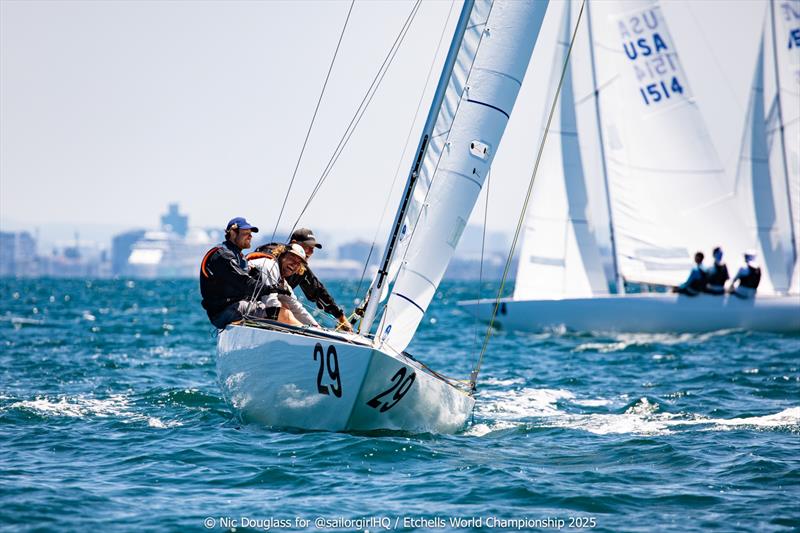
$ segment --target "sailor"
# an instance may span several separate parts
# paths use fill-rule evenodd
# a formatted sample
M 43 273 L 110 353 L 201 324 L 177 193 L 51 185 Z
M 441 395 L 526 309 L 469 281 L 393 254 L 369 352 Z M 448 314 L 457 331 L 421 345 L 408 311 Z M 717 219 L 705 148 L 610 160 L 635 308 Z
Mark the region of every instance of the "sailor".
M 731 283 L 730 293 L 742 299 L 747 299 L 754 298 L 761 278 L 761 270 L 756 261 L 757 255 L 755 251 L 749 250 L 744 253 L 745 265 L 738 272 Z
M 299 244 L 306 254 L 306 264 L 303 272 L 289 276 L 286 280 L 290 287 L 294 289 L 299 285 L 308 300 L 315 303 L 318 307 L 338 320 L 337 328 L 352 333 L 352 328 L 343 311 L 336 303 L 324 286 L 307 265 L 308 261 L 317 249 L 323 248 L 309 228 L 298 228 L 292 234 L 288 244 Z M 274 256 L 277 250 L 287 246 L 279 243 L 271 243 L 258 247 L 254 252 Z
M 722 260 L 723 252 L 720 246 L 713 249 L 714 265 L 707 270 L 707 283 L 704 289 L 704 292 L 717 295 L 722 295 L 725 291 L 725 285 L 729 278 L 729 273 L 726 265 Z
M 705 289 L 707 274 L 703 268 L 702 263 L 704 259 L 704 254 L 698 250 L 694 257 L 695 265 L 686 281 L 680 286 L 673 288 L 673 292 L 684 294 L 690 296 L 696 296 Z
M 265 307 L 265 317 L 295 326 L 311 325 L 318 328 L 319 325 L 298 300 L 287 281 L 290 276 L 301 275 L 306 266 L 306 256 L 302 247 L 297 244 L 288 244 L 280 250 L 275 250 L 275 256 L 258 253 L 250 254 L 248 260 L 249 265 L 259 270 L 264 285 L 271 286 L 278 286 L 286 290 L 285 294 L 270 293 L 264 296 L 262 300 Z
M 200 290 L 202 297 L 201 303 L 213 325 L 222 330 L 229 324 L 239 320 L 246 316 L 263 317 L 265 312 L 265 306 L 256 299 L 266 293 L 273 293 L 277 291 L 288 292 L 279 288 L 262 286 L 257 278 L 249 275 L 247 263 L 242 254 L 242 250 L 249 248 L 253 233 L 258 232 L 258 228 L 249 224 L 244 217 L 237 217 L 230 220 L 226 226 L 224 242 L 208 251 L 203 258 L 200 267 Z

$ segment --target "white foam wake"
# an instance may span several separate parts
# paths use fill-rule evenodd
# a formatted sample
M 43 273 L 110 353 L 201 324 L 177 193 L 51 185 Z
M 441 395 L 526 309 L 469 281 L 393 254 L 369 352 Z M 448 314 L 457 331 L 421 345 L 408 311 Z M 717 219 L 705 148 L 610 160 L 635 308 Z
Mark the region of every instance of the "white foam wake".
M 482 421 L 469 428 L 466 434 L 474 436 L 482 436 L 492 432 L 522 427 L 529 428 L 563 428 L 589 432 L 600 435 L 613 434 L 662 435 L 684 430 L 698 429 L 704 431 L 726 431 L 738 428 L 772 429 L 777 428 L 800 431 L 800 407 L 791 407 L 774 414 L 759 416 L 729 418 L 712 418 L 697 414 L 661 412 L 658 404 L 642 398 L 633 404 L 623 413 L 569 413 L 570 407 L 601 407 L 614 402 L 601 398 L 577 398 L 572 392 L 561 389 L 540 389 L 524 388 L 519 390 L 495 392 L 483 395 L 476 406 L 476 417 Z
M 137 423 L 146 422 L 150 427 L 159 428 L 165 428 L 179 426 L 181 422 L 173 421 L 164 422 L 160 419 L 135 412 L 130 405 L 128 397 L 118 394 L 104 399 L 91 398 L 83 396 L 79 396 L 71 398 L 63 396 L 56 399 L 45 397 L 37 397 L 33 400 L 25 400 L 12 403 L 4 408 L 0 408 L 0 412 L 12 409 L 20 409 L 27 410 L 46 417 L 69 417 L 78 418 L 101 417 L 115 417 L 126 423 Z

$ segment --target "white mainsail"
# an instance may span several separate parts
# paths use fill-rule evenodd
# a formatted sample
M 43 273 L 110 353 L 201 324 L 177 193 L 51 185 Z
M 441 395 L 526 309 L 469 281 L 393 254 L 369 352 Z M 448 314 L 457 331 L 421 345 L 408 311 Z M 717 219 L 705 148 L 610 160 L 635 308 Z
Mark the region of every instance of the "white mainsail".
M 736 179 L 737 194 L 741 202 L 741 212 L 745 214 L 749 232 L 757 239 L 762 265 L 762 281 L 766 287 L 773 286 L 777 292 L 784 292 L 788 290 L 794 260 L 792 251 L 791 228 L 785 177 L 783 171 L 777 174 L 770 171 L 770 158 L 767 140 L 766 101 L 775 101 L 765 99 L 763 82 L 764 76 L 763 43 L 760 49 L 752 87 Z M 765 287 L 760 285 L 759 291 L 763 292 Z
M 596 201 L 603 197 L 602 176 L 595 182 L 586 180 L 597 176 L 585 172 L 593 166 L 584 164 L 584 157 L 593 162 L 598 160 L 588 151 L 598 149 L 596 144 L 584 142 L 589 136 L 578 139 L 578 108 L 587 108 L 581 117 L 590 129 L 596 127 L 592 79 L 575 74 L 581 69 L 588 67 L 583 61 L 572 59 L 567 69 L 558 99 L 554 124 L 549 131 L 539 171 L 539 176 L 535 182 L 525 225 L 513 299 L 579 297 L 609 294 L 609 282 L 605 273 L 598 240 L 598 227 L 593 213 L 603 212 L 604 206 Z M 561 25 L 550 79 L 552 84 L 546 101 L 552 101 L 567 57 L 574 26 L 576 22 L 571 14 L 570 1 L 562 4 Z M 586 25 L 582 23 L 573 50 L 573 59 L 577 55 L 575 50 L 588 44 Z M 579 85 L 584 78 L 586 88 L 581 91 Z
M 788 194 L 788 208 L 791 219 L 790 233 L 793 241 L 794 268 L 789 271 L 798 272 L 798 256 L 800 252 L 800 0 L 774 0 L 769 3 L 768 19 L 765 29 L 765 64 L 771 64 L 771 68 L 766 68 L 764 78 L 765 95 L 769 96 L 765 103 L 769 104 L 766 127 L 770 174 L 783 177 Z M 800 280 L 795 273 L 790 282 L 790 292 L 800 293 Z M 784 197 L 776 200 L 783 204 Z
M 800 293 L 800 279 L 792 273 L 798 269 L 798 250 L 800 198 L 800 161 L 797 154 L 800 149 L 800 0 L 770 1 L 768 6 L 752 86 L 736 181 L 743 212 L 748 214 L 748 224 L 751 234 L 756 236 L 765 269 L 763 273 L 777 292 Z
M 740 258 L 743 251 L 755 243 L 748 239 L 746 228 L 738 215 L 735 196 L 726 183 L 723 169 L 694 100 L 675 45 L 656 0 L 621 0 L 590 3 L 589 22 L 591 26 L 603 127 L 603 135 L 619 270 L 627 281 L 669 285 L 681 284 L 691 266 L 691 257 L 696 250 L 709 251 L 718 244 L 724 247 L 728 258 Z
M 412 212 L 402 233 L 406 242 L 395 252 L 394 261 L 398 273 L 383 314 L 377 336 L 382 345 L 400 352 L 406 348 L 435 292 L 462 234 L 486 177 L 512 110 L 547 8 L 547 1 L 490 2 L 482 0 L 475 3 L 466 34 L 448 85 L 448 94 L 443 103 L 431 141 L 431 150 L 425 154 Z

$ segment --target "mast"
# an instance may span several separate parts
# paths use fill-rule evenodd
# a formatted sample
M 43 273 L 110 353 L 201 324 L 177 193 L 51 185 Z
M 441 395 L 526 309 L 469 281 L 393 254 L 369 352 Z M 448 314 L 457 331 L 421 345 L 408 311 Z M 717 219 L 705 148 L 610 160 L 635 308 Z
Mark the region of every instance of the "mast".
M 359 327 L 359 333 L 366 336 L 371 329 L 385 285 L 391 263 L 400 237 L 404 235 L 405 220 L 412 194 L 414 190 L 428 143 L 433 132 L 442 103 L 445 97 L 448 85 L 469 20 L 474 4 L 474 0 L 465 0 L 443 68 L 435 94 L 423 129 L 414 160 L 392 227 L 379 269 L 367 293 L 367 306 Z
M 617 257 L 617 252 L 609 185 L 605 148 L 605 142 L 602 127 L 599 99 L 599 90 L 597 82 L 591 12 L 591 0 L 587 0 L 586 4 L 587 24 L 589 36 L 589 53 L 591 64 L 591 69 L 597 127 L 600 144 L 601 157 L 606 203 L 609 220 L 609 226 L 611 250 L 616 288 L 617 294 L 625 294 L 624 282 L 620 274 Z
M 770 0 L 769 3 L 772 40 L 773 61 L 776 87 L 776 98 L 780 138 L 781 142 L 781 157 L 787 194 L 786 195 L 790 220 L 790 227 L 793 257 L 793 264 L 797 264 L 798 260 L 798 255 L 797 244 L 794 225 L 794 219 L 791 198 L 791 190 L 789 180 L 789 174 L 786 156 L 786 147 L 784 133 L 784 123 L 782 110 L 781 89 L 777 51 L 776 31 L 774 7 L 774 0 Z

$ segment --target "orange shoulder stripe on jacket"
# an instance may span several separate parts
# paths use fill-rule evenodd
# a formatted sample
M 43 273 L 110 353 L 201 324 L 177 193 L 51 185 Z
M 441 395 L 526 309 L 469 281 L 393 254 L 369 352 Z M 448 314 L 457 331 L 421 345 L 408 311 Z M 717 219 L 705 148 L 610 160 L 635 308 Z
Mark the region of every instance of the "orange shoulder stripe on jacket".
M 220 249 L 220 247 L 214 247 L 206 253 L 201 262 L 201 274 L 207 278 L 210 276 L 206 270 L 206 264 L 208 260 L 214 253 Z

